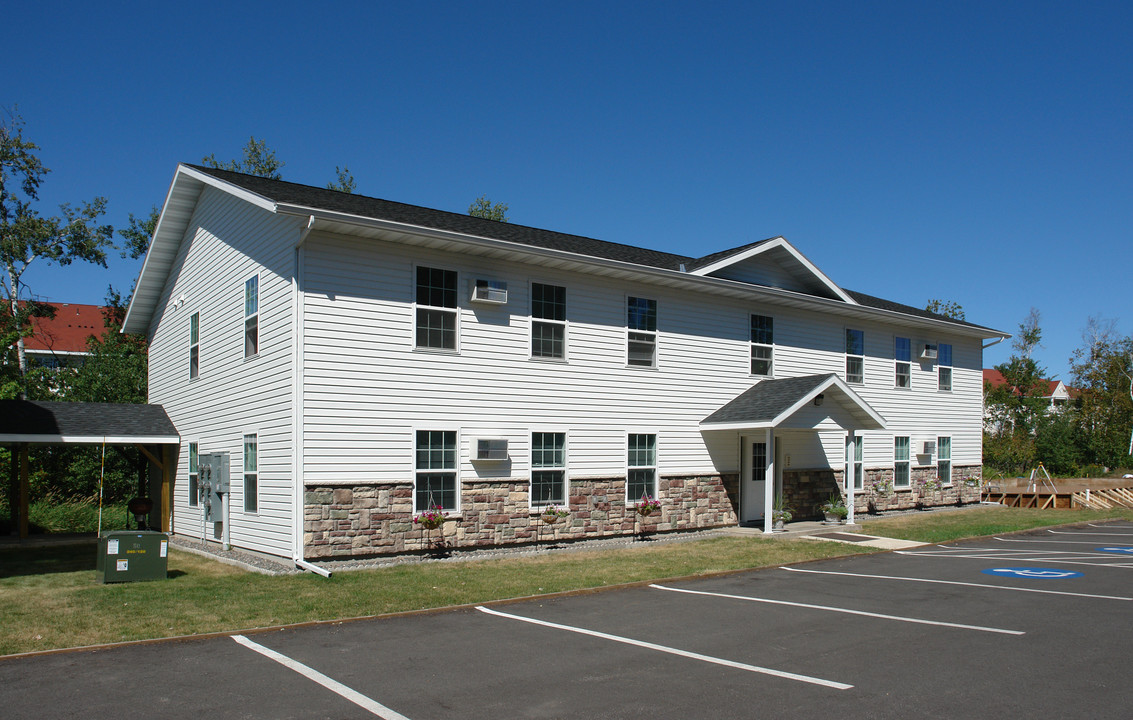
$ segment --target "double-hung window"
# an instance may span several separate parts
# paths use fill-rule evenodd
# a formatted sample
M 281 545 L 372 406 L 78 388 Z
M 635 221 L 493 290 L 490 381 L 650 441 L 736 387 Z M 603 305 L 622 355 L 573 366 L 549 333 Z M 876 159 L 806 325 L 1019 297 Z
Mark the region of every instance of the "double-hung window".
M 655 498 L 657 494 L 656 480 L 657 476 L 657 436 L 653 434 L 628 434 L 627 481 L 627 503 L 631 504 L 640 500 L 645 494 Z
M 415 347 L 420 348 L 448 350 L 456 350 L 457 334 L 457 271 L 418 266 L 416 272 L 416 332 Z
M 531 356 L 537 358 L 564 359 L 566 347 L 566 287 L 538 283 L 531 283 Z
M 657 331 L 657 300 L 632 297 L 628 297 L 627 304 L 627 365 L 650 367 L 656 367 Z
M 566 503 L 566 469 L 565 448 L 566 434 L 561 432 L 533 432 L 532 436 L 531 487 L 531 505 L 535 507 L 553 504 L 561 505 Z
M 910 438 L 907 436 L 898 436 L 894 438 L 894 479 L 893 486 L 899 488 L 906 488 L 910 486 Z
M 418 430 L 416 434 L 415 508 L 417 513 L 434 507 L 449 511 L 457 511 L 457 432 L 448 430 Z
M 911 344 L 909 338 L 895 337 L 895 387 L 900 388 L 911 388 Z
M 191 315 L 190 320 L 189 359 L 189 378 L 194 379 L 198 377 L 199 373 L 199 324 L 200 316 L 199 312 Z
M 864 437 L 861 435 L 854 435 L 851 450 L 852 455 L 851 460 L 853 487 L 856 490 L 863 490 L 863 447 Z
M 939 390 L 944 391 L 952 391 L 952 367 L 953 363 L 952 352 L 952 345 L 942 343 L 938 345 L 938 368 Z
M 243 440 L 243 480 L 244 508 L 245 512 L 254 513 L 258 511 L 258 439 L 256 434 L 245 434 Z
M 258 343 L 259 339 L 258 326 L 258 274 L 247 280 L 245 284 L 245 321 L 244 336 L 245 340 L 244 357 L 249 358 L 258 354 Z
M 194 507 L 198 506 L 199 500 L 199 484 L 198 443 L 190 442 L 188 446 L 188 505 Z
M 766 316 L 751 314 L 750 319 L 750 371 L 752 375 L 771 377 L 773 372 L 773 318 Z
M 937 452 L 938 456 L 937 469 L 939 482 L 944 486 L 952 485 L 951 437 L 942 436 L 937 438 Z
M 860 384 L 864 382 L 864 334 L 863 330 L 846 329 L 846 379 L 848 383 Z

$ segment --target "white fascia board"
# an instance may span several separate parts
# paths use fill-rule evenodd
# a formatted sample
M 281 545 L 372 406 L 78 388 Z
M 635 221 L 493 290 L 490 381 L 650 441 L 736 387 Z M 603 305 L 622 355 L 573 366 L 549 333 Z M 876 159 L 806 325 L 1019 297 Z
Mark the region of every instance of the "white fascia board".
M 756 422 L 757 423 L 743 422 L 713 423 L 700 423 L 698 426 L 702 432 L 711 431 L 741 431 L 767 429 L 776 427 L 770 422 L 766 421 Z
M 29 355 L 44 356 L 88 356 L 90 351 L 69 351 L 42 349 L 25 348 L 25 354 Z
M 731 266 L 774 249 L 784 249 L 790 254 L 835 295 L 848 304 L 857 305 L 856 301 L 846 293 L 789 242 L 783 236 L 778 236 L 734 255 L 722 259 L 709 265 L 691 272 L 691 275 L 706 276 L 723 268 Z
M 863 429 L 882 429 L 886 426 L 884 419 L 840 378 L 834 375 L 810 391 L 794 404 L 774 419 L 772 426 L 777 427 L 788 419 L 798 411 L 812 402 L 818 395 L 823 394 L 832 387 L 843 394 L 857 410 L 865 414 L 875 423 L 875 427 L 869 427 Z
M 140 445 L 154 444 L 165 445 L 176 445 L 180 443 L 180 437 L 175 435 L 171 436 L 76 436 L 29 434 L 0 434 L 0 443 L 56 444 L 119 445 Z

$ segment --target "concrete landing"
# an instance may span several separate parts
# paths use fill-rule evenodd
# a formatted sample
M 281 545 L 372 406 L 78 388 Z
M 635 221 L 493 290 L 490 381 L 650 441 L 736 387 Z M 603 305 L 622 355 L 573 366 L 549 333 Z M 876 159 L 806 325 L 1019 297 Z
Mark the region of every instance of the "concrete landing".
M 883 549 L 903 549 L 922 546 L 926 543 L 865 535 L 860 532 L 860 525 L 839 524 L 835 525 L 817 521 L 802 521 L 787 524 L 784 531 L 771 533 L 766 537 L 775 538 L 806 538 L 831 542 L 842 542 Z M 740 526 L 722 529 L 723 533 L 739 535 L 751 535 L 764 536 L 761 528 Z

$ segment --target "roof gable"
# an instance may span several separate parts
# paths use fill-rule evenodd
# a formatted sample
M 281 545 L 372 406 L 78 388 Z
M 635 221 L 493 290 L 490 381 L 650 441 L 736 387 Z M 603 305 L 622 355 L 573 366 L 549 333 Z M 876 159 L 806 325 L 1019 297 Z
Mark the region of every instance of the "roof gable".
M 842 301 L 854 305 L 855 300 L 832 281 L 783 237 L 779 236 L 706 256 L 695 261 L 689 271 L 696 275 L 717 277 L 760 285 Z
M 100 306 L 68 303 L 41 303 L 51 306 L 55 311 L 54 317 L 32 317 L 31 322 L 33 334 L 24 340 L 26 350 L 34 352 L 53 353 L 88 353 L 88 338 L 100 336 L 105 328 L 104 308 Z
M 781 427 L 812 402 L 822 403 L 828 399 L 832 406 L 838 406 L 858 423 L 857 429 L 882 429 L 886 426 L 883 418 L 835 374 L 823 374 L 761 381 L 704 419 L 700 424 L 701 430 L 740 430 Z

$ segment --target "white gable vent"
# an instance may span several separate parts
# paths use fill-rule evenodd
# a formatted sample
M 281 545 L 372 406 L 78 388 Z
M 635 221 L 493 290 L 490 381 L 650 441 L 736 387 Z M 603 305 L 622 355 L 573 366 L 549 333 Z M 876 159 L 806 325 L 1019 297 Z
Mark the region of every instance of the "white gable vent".
M 923 344 L 920 356 L 922 359 L 931 360 L 937 359 L 938 355 L 937 346 L 932 344 Z
M 508 440 L 505 438 L 475 438 L 474 441 L 473 459 L 479 461 L 503 461 L 508 459 Z
M 493 304 L 506 304 L 508 299 L 507 283 L 502 281 L 479 279 L 475 279 L 471 300 L 475 302 Z

